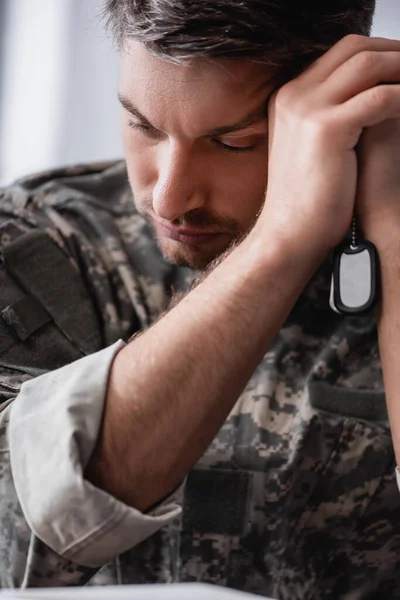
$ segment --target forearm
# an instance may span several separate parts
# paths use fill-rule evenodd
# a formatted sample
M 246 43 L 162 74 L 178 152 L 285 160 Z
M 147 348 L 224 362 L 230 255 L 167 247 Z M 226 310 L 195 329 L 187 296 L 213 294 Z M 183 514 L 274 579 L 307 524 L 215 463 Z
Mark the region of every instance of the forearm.
M 386 245 L 380 248 L 382 280 L 382 301 L 378 309 L 378 333 L 380 353 L 383 373 L 385 392 L 395 453 L 398 465 L 400 462 L 400 334 L 400 258 L 400 242 L 395 245 Z
M 95 483 L 128 504 L 143 510 L 154 504 L 176 487 L 212 440 L 279 330 L 286 317 L 317 265 L 269 239 L 262 249 L 257 237 L 251 235 L 174 308 L 145 333 L 135 339 L 117 355 L 112 368 L 100 440 L 88 470 L 88 476 Z

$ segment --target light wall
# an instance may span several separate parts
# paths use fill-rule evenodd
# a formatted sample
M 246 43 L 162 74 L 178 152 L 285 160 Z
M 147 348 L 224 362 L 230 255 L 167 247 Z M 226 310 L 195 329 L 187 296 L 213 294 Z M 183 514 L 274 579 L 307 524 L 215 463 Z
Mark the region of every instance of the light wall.
M 4 50 L 0 100 L 0 183 L 7 183 L 24 174 L 61 165 L 120 157 L 122 153 L 119 131 L 119 106 L 116 99 L 118 75 L 118 55 L 100 20 L 103 0 L 1 0 L 5 5 L 4 21 L 0 26 L 6 32 L 3 40 Z
M 100 17 L 103 0 L 0 0 L 4 13 L 0 27 L 4 31 L 1 42 L 5 52 L 1 58 L 2 72 L 0 92 L 0 183 L 6 183 L 23 174 L 64 164 L 115 158 L 123 155 L 119 134 L 119 109 L 116 97 L 118 74 L 118 56 L 104 30 Z M 400 39 L 400 0 L 378 0 L 373 34 Z

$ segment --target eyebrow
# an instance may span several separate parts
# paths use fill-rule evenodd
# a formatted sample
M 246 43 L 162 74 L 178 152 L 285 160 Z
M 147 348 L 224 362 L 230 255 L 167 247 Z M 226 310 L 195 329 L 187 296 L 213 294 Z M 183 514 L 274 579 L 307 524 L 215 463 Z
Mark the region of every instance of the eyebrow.
M 266 120 L 268 116 L 268 105 L 270 97 L 269 95 L 268 98 L 263 101 L 261 105 L 251 111 L 237 122 L 229 125 L 218 127 L 209 131 L 204 134 L 204 137 L 216 137 L 242 130 Z M 151 123 L 131 102 L 128 98 L 121 93 L 118 93 L 118 98 L 121 105 L 133 116 L 140 120 L 145 125 L 151 128 L 156 129 Z

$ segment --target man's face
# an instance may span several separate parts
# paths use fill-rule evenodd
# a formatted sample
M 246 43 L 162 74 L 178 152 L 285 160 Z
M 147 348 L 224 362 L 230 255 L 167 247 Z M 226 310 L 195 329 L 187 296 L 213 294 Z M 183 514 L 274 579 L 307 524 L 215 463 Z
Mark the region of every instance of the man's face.
M 220 61 L 213 63 L 199 61 L 189 66 L 181 66 L 151 56 L 141 43 L 128 43 L 122 53 L 121 76 L 119 94 L 122 105 L 122 127 L 124 148 L 130 183 L 137 208 L 153 228 L 161 251 L 167 260 L 199 269 L 204 268 L 252 227 L 264 202 L 268 168 L 268 140 L 267 101 L 274 88 L 273 77 L 277 74 L 272 69 L 249 61 Z

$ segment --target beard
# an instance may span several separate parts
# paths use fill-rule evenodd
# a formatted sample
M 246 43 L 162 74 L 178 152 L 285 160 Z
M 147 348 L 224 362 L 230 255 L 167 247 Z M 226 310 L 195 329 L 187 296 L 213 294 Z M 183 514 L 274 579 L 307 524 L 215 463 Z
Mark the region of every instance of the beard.
M 163 256 L 168 262 L 196 270 L 203 271 L 207 269 L 212 263 L 226 253 L 232 247 L 236 245 L 237 239 L 229 239 L 226 235 L 222 244 L 222 239 L 218 245 L 213 244 L 207 247 L 203 244 L 197 247 L 193 245 L 189 247 L 179 242 L 161 237 L 155 231 L 155 237 L 159 248 Z M 242 237 L 239 235 L 238 240 Z
M 200 271 L 205 270 L 211 263 L 222 255 L 230 248 L 235 245 L 243 238 L 244 232 L 234 219 L 219 215 L 212 211 L 204 209 L 197 209 L 189 211 L 178 218 L 168 223 L 176 227 L 196 229 L 200 232 L 215 231 L 218 235 L 210 237 L 210 242 L 195 244 L 187 244 L 171 239 L 159 232 L 152 207 L 152 202 L 147 199 L 142 199 L 135 202 L 138 212 L 144 217 L 151 229 L 158 246 L 163 256 L 168 262 Z

